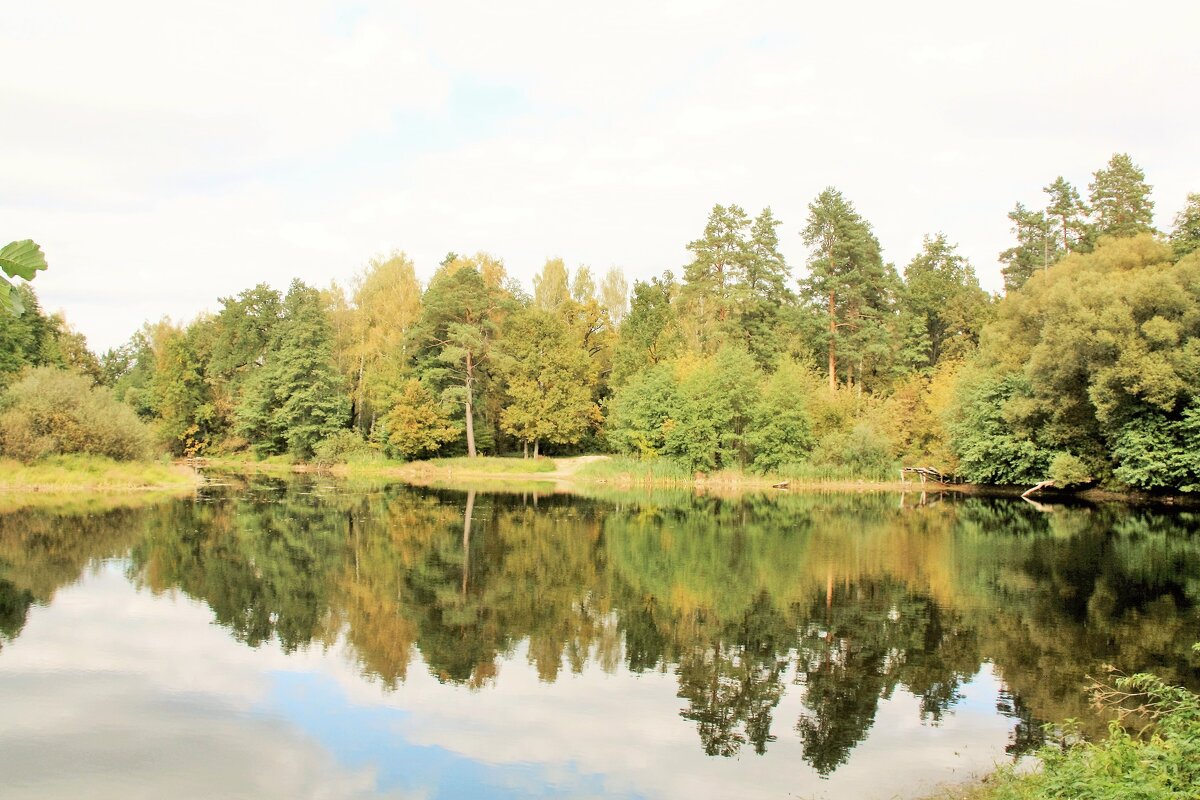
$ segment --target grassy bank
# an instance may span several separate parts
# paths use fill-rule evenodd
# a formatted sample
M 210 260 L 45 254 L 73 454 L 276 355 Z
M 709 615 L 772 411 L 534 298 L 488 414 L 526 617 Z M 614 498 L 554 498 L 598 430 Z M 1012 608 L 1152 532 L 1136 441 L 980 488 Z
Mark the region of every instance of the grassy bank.
M 185 490 L 194 488 L 202 482 L 200 476 L 187 466 L 161 462 L 119 461 L 99 456 L 65 455 L 51 457 L 29 464 L 9 459 L 0 459 L 0 491 L 7 493 L 38 492 L 58 492 L 65 493 L 85 491 Z
M 1090 800 L 1178 800 L 1200 798 L 1200 696 L 1183 688 L 1167 684 L 1152 674 L 1122 676 L 1109 683 L 1098 683 L 1091 689 L 1094 702 L 1114 712 L 1107 737 L 1095 742 L 1084 741 L 1071 720 L 1054 729 L 1055 743 L 1039 750 L 1040 768 L 1031 772 L 1019 772 L 1008 766 L 979 783 L 949 788 L 931 796 L 927 800 L 1055 800 L 1059 798 L 1086 798 Z M 1193 647 L 1200 655 L 1200 644 Z
M 575 479 L 584 482 L 599 482 L 630 486 L 767 488 L 782 484 L 790 488 L 819 488 L 856 489 L 875 488 L 892 490 L 910 489 L 921 485 L 915 479 L 903 484 L 899 479 L 899 468 L 857 470 L 849 467 L 802 464 L 788 465 L 765 474 L 733 469 L 705 473 L 693 472 L 678 462 L 663 458 L 643 460 L 627 456 L 608 456 L 583 465 L 575 472 Z

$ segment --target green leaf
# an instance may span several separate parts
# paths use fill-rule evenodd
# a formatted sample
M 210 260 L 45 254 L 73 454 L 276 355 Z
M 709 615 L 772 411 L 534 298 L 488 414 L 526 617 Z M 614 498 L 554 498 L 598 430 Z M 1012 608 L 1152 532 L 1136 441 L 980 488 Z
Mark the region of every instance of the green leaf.
M 48 268 L 44 253 L 36 243 L 29 239 L 12 242 L 0 249 L 0 265 L 9 277 L 18 276 L 26 280 L 32 280 L 37 270 L 44 270 Z
M 13 285 L 4 278 L 0 278 L 0 308 L 4 308 L 16 315 L 20 315 L 24 312 L 24 307 L 19 293 Z

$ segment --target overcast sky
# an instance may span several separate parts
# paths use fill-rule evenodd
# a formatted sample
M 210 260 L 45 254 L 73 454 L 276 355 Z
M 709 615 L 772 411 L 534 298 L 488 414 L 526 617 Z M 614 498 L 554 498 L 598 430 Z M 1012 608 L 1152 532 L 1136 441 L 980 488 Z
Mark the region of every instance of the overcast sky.
M 1158 227 L 1168 228 L 1189 191 L 1200 191 L 1200 2 L 825 3 L 675 2 L 225 2 L 0 0 L 0 239 L 37 239 L 51 264 L 34 282 L 47 310 L 62 310 L 98 351 L 120 343 L 147 318 L 185 320 L 259 281 L 284 289 L 293 276 L 321 286 L 350 279 L 372 255 L 396 249 L 409 253 L 426 279 L 447 251 L 495 253 L 524 284 L 551 255 L 601 271 L 618 264 L 633 279 L 681 269 L 713 203 L 737 203 L 753 214 L 769 204 L 780 219 L 783 251 L 798 274 L 807 254 L 798 235 L 811 199 L 827 185 L 836 185 L 874 226 L 888 259 L 903 268 L 927 233 L 944 231 L 973 262 L 986 289 L 1001 287 L 996 253 L 1009 245 L 1007 212 L 1017 200 L 1042 205 L 1041 188 L 1062 173 L 1085 193 L 1091 174 L 1116 151 L 1129 152 L 1153 184 Z

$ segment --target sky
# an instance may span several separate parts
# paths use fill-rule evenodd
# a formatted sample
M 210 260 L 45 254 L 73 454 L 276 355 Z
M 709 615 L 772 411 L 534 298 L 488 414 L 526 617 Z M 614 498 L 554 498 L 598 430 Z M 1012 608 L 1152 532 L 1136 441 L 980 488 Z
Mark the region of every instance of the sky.
M 997 253 L 1012 244 L 1007 213 L 1017 201 L 1040 207 L 1043 187 L 1062 174 L 1082 190 L 1114 152 L 1129 152 L 1154 187 L 1157 227 L 1167 230 L 1190 192 L 1200 191 L 1199 4 L 1191 0 L 1129 2 L 873 3 L 720 2 L 716 0 L 584 3 L 542 2 L 211 2 L 0 0 L 0 239 L 39 241 L 51 266 L 33 282 L 45 309 L 64 314 L 97 351 L 118 345 L 146 320 L 187 321 L 260 281 L 284 290 L 294 277 L 319 286 L 350 283 L 372 256 L 403 250 L 427 279 L 447 252 L 492 252 L 526 287 L 549 256 L 601 272 L 618 265 L 633 280 L 682 269 L 713 205 L 736 203 L 754 214 L 769 205 L 780 220 L 781 250 L 798 276 L 808 254 L 799 235 L 812 198 L 835 185 L 873 226 L 888 259 L 902 269 L 927 235 L 943 231 L 973 263 L 985 289 L 1001 289 Z

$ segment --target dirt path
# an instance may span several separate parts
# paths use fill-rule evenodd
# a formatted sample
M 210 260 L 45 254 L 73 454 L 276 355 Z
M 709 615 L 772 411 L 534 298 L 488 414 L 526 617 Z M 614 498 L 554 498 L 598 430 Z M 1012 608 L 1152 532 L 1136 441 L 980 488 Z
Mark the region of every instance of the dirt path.
M 568 480 L 574 477 L 580 468 L 587 464 L 608 460 L 610 456 L 600 455 L 587 455 L 574 457 L 552 459 L 556 470 L 546 473 L 532 473 L 528 476 L 540 479 Z

